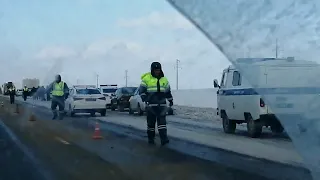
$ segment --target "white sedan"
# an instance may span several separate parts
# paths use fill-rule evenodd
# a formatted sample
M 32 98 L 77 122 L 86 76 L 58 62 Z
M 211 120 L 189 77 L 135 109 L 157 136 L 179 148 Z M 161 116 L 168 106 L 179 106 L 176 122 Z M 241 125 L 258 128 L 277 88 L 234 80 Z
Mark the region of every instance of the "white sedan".
M 136 112 L 140 115 L 143 115 L 145 111 L 146 104 L 142 101 L 141 96 L 139 94 L 139 87 L 135 92 L 133 96 L 130 97 L 129 102 L 130 103 L 129 108 L 129 112 L 130 114 L 134 114 L 134 112 Z M 169 115 L 173 115 L 173 110 L 172 108 L 168 106 L 168 113 Z M 167 105 L 169 105 L 169 103 L 167 100 Z
M 66 110 L 68 115 L 73 116 L 77 113 L 90 113 L 92 117 L 93 116 L 94 116 L 96 112 L 100 113 L 102 117 L 106 115 L 106 102 L 107 104 L 106 98 L 97 88 L 88 86 L 82 87 L 84 86 L 73 86 L 70 90 L 69 96 L 65 102 L 65 104 Z

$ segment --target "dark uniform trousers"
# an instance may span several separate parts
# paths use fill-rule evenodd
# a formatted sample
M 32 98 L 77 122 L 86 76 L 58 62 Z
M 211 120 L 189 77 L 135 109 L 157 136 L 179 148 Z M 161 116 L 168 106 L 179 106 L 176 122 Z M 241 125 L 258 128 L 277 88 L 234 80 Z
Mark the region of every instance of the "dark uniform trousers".
M 59 109 L 59 115 L 62 115 L 64 112 L 65 104 L 64 100 L 64 96 L 60 96 L 62 97 L 54 97 L 51 102 L 51 109 L 53 112 L 54 116 L 57 116 L 58 114 L 56 109 L 58 105 Z
M 10 103 L 13 104 L 14 104 L 15 100 L 15 96 L 13 92 L 10 92 L 9 97 L 10 95 Z
M 167 134 L 166 119 L 166 110 L 167 112 L 166 106 L 149 106 L 151 107 L 147 107 L 147 132 L 149 141 L 153 141 L 155 137 L 155 126 L 157 122 L 157 126 L 160 138 L 162 142 L 164 142 L 168 140 Z

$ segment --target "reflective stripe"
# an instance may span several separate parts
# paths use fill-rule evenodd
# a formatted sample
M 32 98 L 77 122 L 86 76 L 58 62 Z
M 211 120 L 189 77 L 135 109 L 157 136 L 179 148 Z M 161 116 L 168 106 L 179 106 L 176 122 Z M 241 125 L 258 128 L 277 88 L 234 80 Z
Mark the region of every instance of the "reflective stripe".
M 155 128 L 149 128 L 148 126 L 147 130 L 151 131 L 155 131 Z
M 152 107 L 160 105 L 158 106 L 167 106 L 167 104 L 148 104 L 148 106 L 152 106 Z
M 160 125 L 159 124 L 158 129 L 167 129 L 166 125 Z
M 147 87 L 147 85 L 143 80 L 140 85 L 146 87 Z
M 167 98 L 168 101 L 173 100 L 173 98 Z
M 54 96 L 63 96 L 64 94 L 64 82 L 61 81 L 60 83 L 56 83 L 53 85 L 53 89 L 52 94 Z

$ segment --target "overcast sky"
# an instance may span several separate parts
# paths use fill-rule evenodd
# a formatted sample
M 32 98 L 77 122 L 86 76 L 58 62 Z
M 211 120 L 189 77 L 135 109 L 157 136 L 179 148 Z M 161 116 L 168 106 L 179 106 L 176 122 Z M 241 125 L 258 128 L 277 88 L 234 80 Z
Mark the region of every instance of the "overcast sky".
M 169 78 L 172 87 L 176 88 L 176 74 L 175 63 L 176 59 L 180 59 L 179 80 L 179 87 L 184 89 L 193 88 L 210 88 L 214 78 L 220 78 L 221 70 L 229 64 L 225 58 L 192 24 L 179 14 L 164 0 L 137 0 L 133 1 L 125 0 L 74 0 L 70 1 L 60 0 L 51 1 L 33 0 L 24 1 L 18 0 L 0 0 L 0 59 L 2 63 L 0 81 L 14 81 L 17 85 L 21 84 L 22 78 L 39 78 L 42 83 L 47 83 L 53 79 L 56 73 L 61 73 L 63 79 L 72 84 L 78 83 L 83 84 L 96 84 L 96 74 L 99 75 L 100 84 L 117 83 L 124 86 L 125 80 L 125 70 L 128 70 L 128 85 L 139 85 L 141 73 L 149 72 L 151 61 L 160 61 L 163 65 L 165 75 Z

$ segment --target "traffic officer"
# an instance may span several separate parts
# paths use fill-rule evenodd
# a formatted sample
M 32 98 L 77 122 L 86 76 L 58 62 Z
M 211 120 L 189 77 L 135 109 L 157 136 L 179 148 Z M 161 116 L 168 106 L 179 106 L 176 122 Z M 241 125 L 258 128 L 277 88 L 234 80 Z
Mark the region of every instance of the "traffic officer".
M 24 101 L 26 101 L 28 94 L 29 90 L 26 85 L 25 85 L 23 89 L 23 97 Z
M 56 74 L 55 81 L 49 85 L 46 91 L 48 93 L 50 93 L 51 91 L 52 96 L 51 105 L 51 109 L 53 113 L 53 118 L 51 119 L 56 119 L 58 115 L 56 108 L 59 107 L 59 119 L 62 120 L 64 116 L 65 112 L 64 113 L 65 99 L 68 97 L 69 93 L 69 89 L 66 83 L 62 81 L 61 80 L 61 76 Z
M 154 144 L 155 132 L 155 125 L 157 121 L 157 126 L 162 145 L 169 143 L 167 135 L 166 119 L 167 109 L 166 98 L 170 103 L 170 108 L 173 104 L 173 98 L 171 92 L 170 86 L 167 78 L 165 77 L 159 62 L 153 62 L 151 65 L 151 72 L 146 73 L 141 76 L 142 81 L 139 88 L 139 93 L 142 99 L 146 103 L 147 121 L 147 126 L 148 144 Z
M 15 100 L 16 91 L 14 86 L 10 87 L 9 89 L 10 103 L 13 104 L 14 104 Z

